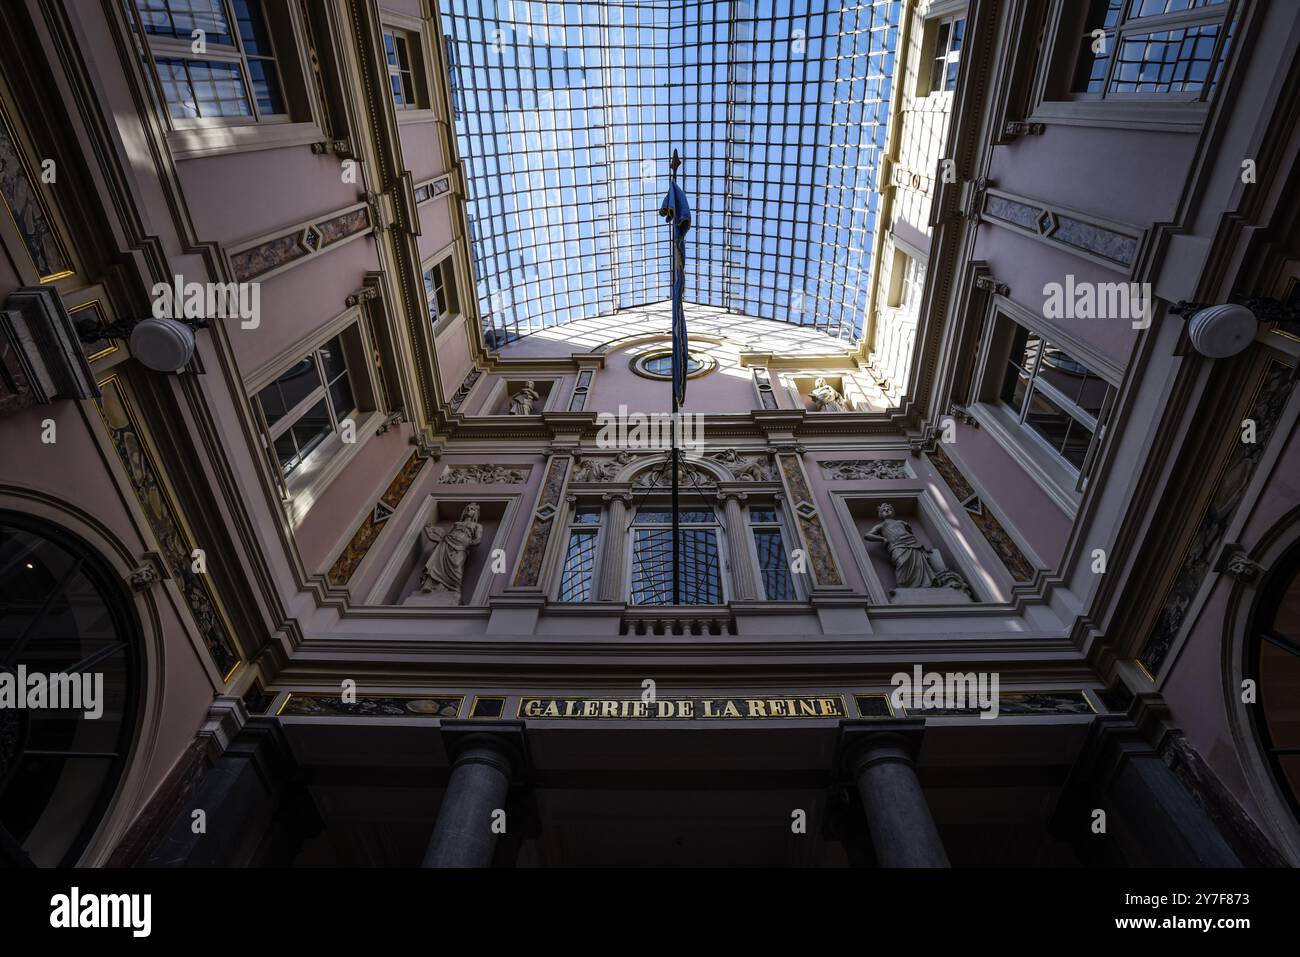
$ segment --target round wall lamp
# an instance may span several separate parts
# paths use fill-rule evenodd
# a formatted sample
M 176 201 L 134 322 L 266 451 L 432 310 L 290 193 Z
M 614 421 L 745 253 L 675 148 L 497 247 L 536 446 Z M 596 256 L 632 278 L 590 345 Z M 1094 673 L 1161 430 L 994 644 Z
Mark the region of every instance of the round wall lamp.
M 1295 306 L 1272 298 L 1254 297 L 1239 303 L 1208 304 L 1180 301 L 1169 308 L 1169 313 L 1187 319 L 1189 339 L 1196 350 L 1207 357 L 1218 359 L 1234 356 L 1244 351 L 1254 340 L 1261 323 L 1294 323 L 1300 311 Z
M 139 321 L 122 320 L 106 323 L 84 318 L 76 324 L 78 335 L 83 343 L 92 343 L 106 339 L 127 339 L 131 354 L 147 368 L 157 372 L 178 373 L 189 363 L 194 354 L 196 345 L 195 329 L 208 327 L 207 319 L 179 319 L 150 317 Z

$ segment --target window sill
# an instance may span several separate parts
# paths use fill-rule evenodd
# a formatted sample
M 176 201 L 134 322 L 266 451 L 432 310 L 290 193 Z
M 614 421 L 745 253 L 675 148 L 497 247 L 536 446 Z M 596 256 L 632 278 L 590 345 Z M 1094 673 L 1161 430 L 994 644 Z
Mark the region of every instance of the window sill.
M 312 507 L 344 469 L 373 436 L 385 417 L 380 411 L 356 413 L 356 442 L 344 444 L 338 434 L 333 435 L 308 457 L 288 482 L 289 497 L 284 502 L 287 515 L 295 529 L 301 524 Z
M 1065 466 L 1059 462 L 1030 435 L 1026 434 L 1026 429 L 998 407 L 983 402 L 970 404 L 968 410 L 980 427 L 986 429 L 998 444 L 1028 473 L 1055 504 L 1072 520 L 1076 515 L 1082 495 L 1073 488 L 1077 477 Z
M 176 129 L 167 133 L 167 143 L 176 161 L 212 156 L 306 145 L 324 140 L 324 133 L 317 124 L 310 122 L 294 123 L 274 123 L 230 125 Z
M 1091 127 L 1133 129 L 1186 133 L 1201 133 L 1208 113 L 1207 103 L 1197 101 L 1178 101 L 1164 103 L 1152 100 L 1098 99 L 1054 100 L 1038 102 L 1027 122 L 1041 122 L 1048 125 L 1069 125 Z
M 436 111 L 430 108 L 423 108 L 419 109 L 396 109 L 399 126 L 436 122 L 438 118 Z

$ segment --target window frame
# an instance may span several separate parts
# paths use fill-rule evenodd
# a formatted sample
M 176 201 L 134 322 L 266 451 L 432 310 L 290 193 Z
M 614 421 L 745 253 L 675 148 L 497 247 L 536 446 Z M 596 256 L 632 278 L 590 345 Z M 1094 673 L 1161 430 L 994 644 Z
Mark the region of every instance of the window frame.
M 231 44 L 217 44 L 208 39 L 206 51 L 202 54 L 193 53 L 192 40 L 149 33 L 143 29 L 140 0 L 131 0 L 133 12 L 141 19 L 136 22 L 139 29 L 138 36 L 143 42 L 164 111 L 173 129 L 287 124 L 293 122 L 292 97 L 286 84 L 282 62 L 288 51 L 281 50 L 284 38 L 276 39 L 275 17 L 267 14 L 267 0 L 253 0 L 262 12 L 264 28 L 272 50 L 271 57 L 248 53 L 241 36 L 232 0 L 218 0 L 226 17 L 231 36 Z M 244 93 L 250 111 L 247 116 L 179 117 L 172 113 L 172 101 L 167 98 L 159 68 L 161 60 L 174 60 L 237 64 Z M 258 105 L 248 60 L 271 61 L 283 108 L 283 112 L 263 114 Z
M 1217 33 L 1210 80 L 1197 95 L 1178 93 L 1117 93 L 1105 95 L 1075 93 L 1072 89 L 1079 63 L 1089 10 L 1088 6 L 1064 0 L 1052 0 L 1044 26 L 1043 56 L 1039 56 L 1027 121 L 1097 127 L 1192 132 L 1201 131 L 1211 100 L 1224 81 L 1223 74 L 1235 47 L 1224 50 L 1225 37 L 1239 17 L 1239 0 L 1174 13 L 1131 19 L 1121 15 L 1115 29 L 1116 37 L 1218 22 L 1226 26 Z M 1107 67 L 1107 86 L 1114 67 L 1118 38 Z M 1125 10 L 1136 0 L 1126 0 Z
M 712 523 L 679 522 L 681 529 L 707 529 L 713 534 L 718 556 L 719 601 L 715 603 L 696 603 L 684 602 L 680 605 L 674 605 L 670 602 L 658 603 L 642 603 L 634 601 L 633 590 L 637 530 L 671 528 L 671 500 L 662 496 L 649 496 L 644 500 L 635 504 L 624 537 L 624 573 L 623 592 L 627 606 L 638 608 L 713 607 L 726 606 L 731 600 L 730 576 L 725 572 L 730 566 L 730 556 L 727 550 L 724 520 L 715 504 L 706 501 L 696 505 L 679 503 L 679 512 L 708 510 L 713 517 Z M 666 523 L 640 521 L 642 510 L 657 510 L 670 513 L 670 521 Z
M 923 73 L 919 70 L 918 83 L 924 84 L 917 96 L 924 97 L 947 93 L 955 93 L 960 73 L 960 62 L 968 36 L 967 14 L 964 10 L 957 13 L 935 16 L 927 19 L 925 23 L 925 40 L 922 52 L 923 62 L 929 66 Z M 962 24 L 960 41 L 954 50 L 953 40 L 958 22 Z M 957 65 L 957 71 L 953 78 L 951 88 L 947 84 L 947 74 L 953 65 Z M 939 55 L 938 45 L 941 33 L 946 28 L 943 56 Z M 942 79 L 937 89 L 934 84 L 936 73 L 942 63 Z
M 430 68 L 432 60 L 429 52 L 433 38 L 427 33 L 426 24 L 418 18 L 405 16 L 384 10 L 380 33 L 380 64 L 384 71 L 385 89 L 394 109 L 399 123 L 426 121 L 437 118 L 433 107 L 434 83 Z M 409 72 L 414 99 L 412 104 L 399 104 L 394 97 L 391 77 L 401 76 Z M 395 57 L 398 39 L 403 42 L 407 53 L 409 70 L 403 71 L 400 64 L 389 64 L 387 42 L 389 38 L 393 38 Z
M 792 542 L 798 542 L 792 536 L 792 530 L 788 526 L 786 512 L 779 503 L 749 502 L 743 512 L 748 530 L 748 538 L 755 576 L 762 596 L 759 600 L 769 602 L 802 601 L 807 596 L 802 574 L 794 571 L 789 562 L 793 551 Z M 786 562 L 786 571 L 789 576 L 794 594 L 789 598 L 772 598 L 768 596 L 764 576 L 764 570 L 759 552 L 756 532 L 760 530 L 776 532 L 780 539 Z M 758 522 L 754 518 L 754 511 L 770 511 L 774 513 L 774 520 Z
M 438 254 L 424 261 L 422 265 L 422 279 L 426 282 L 425 289 L 426 311 L 429 317 L 430 328 L 435 335 L 452 319 L 461 315 L 454 255 L 449 252 Z M 446 309 L 436 316 L 433 307 L 436 301 L 437 284 L 431 293 L 427 278 L 432 272 L 441 279 Z
M 324 490 L 375 434 L 385 415 L 380 405 L 382 393 L 377 372 L 369 358 L 375 355 L 375 347 L 360 307 L 353 307 L 331 321 L 316 334 L 286 350 L 245 381 L 245 389 L 250 409 L 266 459 L 269 474 L 295 525 Z M 353 409 L 350 415 L 334 420 L 331 401 L 325 402 L 331 414 L 332 433 L 318 444 L 289 475 L 283 475 L 275 448 L 272 427 L 268 425 L 259 397 L 260 392 L 305 358 L 316 354 L 336 337 L 342 342 L 344 359 L 353 398 Z M 281 434 L 295 412 L 309 410 L 329 387 L 322 383 L 314 387 L 311 395 L 295 404 L 276 425 L 275 434 Z M 343 443 L 337 423 L 351 417 L 355 427 L 356 441 Z
M 560 556 L 552 600 L 558 603 L 575 604 L 590 603 L 598 599 L 600 561 L 606 536 L 604 530 L 608 515 L 607 510 L 598 504 L 584 504 L 580 502 L 574 504 L 570 512 L 566 526 L 567 533 L 563 550 Z M 568 568 L 572 540 L 576 536 L 591 536 L 594 540 L 591 548 L 592 560 L 586 587 L 586 597 L 574 599 L 562 597 Z M 581 522 L 578 517 L 585 512 L 595 512 L 596 522 Z
M 993 296 L 986 319 L 968 411 L 1038 483 L 1049 496 L 1071 517 L 1076 514 L 1109 433 L 1123 375 L 1112 363 L 1068 334 L 1035 318 L 1003 296 Z M 1107 391 L 1093 425 L 1091 442 L 1081 467 L 1077 469 L 1023 418 L 1034 389 L 1027 389 L 1025 403 L 1017 414 L 1001 398 L 1014 327 L 1019 327 L 1039 337 L 1044 344 L 1051 344 L 1105 383 Z M 1049 383 L 1044 383 L 1048 397 L 1059 405 L 1073 404 Z

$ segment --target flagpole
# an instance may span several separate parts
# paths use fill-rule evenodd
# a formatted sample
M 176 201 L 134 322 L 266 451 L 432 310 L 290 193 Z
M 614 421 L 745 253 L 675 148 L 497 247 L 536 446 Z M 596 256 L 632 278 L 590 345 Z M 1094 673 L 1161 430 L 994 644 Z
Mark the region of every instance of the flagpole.
M 680 605 L 679 550 L 680 546 L 679 521 L 679 464 L 677 442 L 677 437 L 679 406 L 677 395 L 677 371 L 674 367 L 670 389 L 672 394 L 671 439 L 671 497 L 672 519 L 672 557 L 673 605 Z M 681 161 L 675 148 L 670 163 L 670 182 L 674 184 Z M 675 249 L 670 252 L 673 274 L 678 267 Z M 674 296 L 673 307 L 674 312 L 679 306 Z M 681 356 L 679 361 L 686 363 L 686 356 Z

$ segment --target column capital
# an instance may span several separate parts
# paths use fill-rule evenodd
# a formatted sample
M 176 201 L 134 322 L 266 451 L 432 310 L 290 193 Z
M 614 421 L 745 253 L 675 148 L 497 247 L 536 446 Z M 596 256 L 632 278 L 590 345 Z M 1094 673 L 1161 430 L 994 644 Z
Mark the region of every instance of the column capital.
M 471 752 L 490 752 L 499 756 L 503 762 L 502 770 L 513 778 L 528 769 L 529 765 L 524 721 L 506 720 L 446 719 L 440 723 L 440 735 L 451 765 L 459 763 Z
M 841 773 L 853 774 L 865 764 L 879 759 L 915 762 L 919 752 L 925 726 L 924 718 L 893 718 L 889 719 L 841 719 L 836 766 Z
M 717 493 L 717 497 L 720 502 L 726 503 L 727 501 L 734 500 L 739 504 L 743 505 L 747 502 L 749 495 L 747 491 L 731 488 L 722 488 Z

